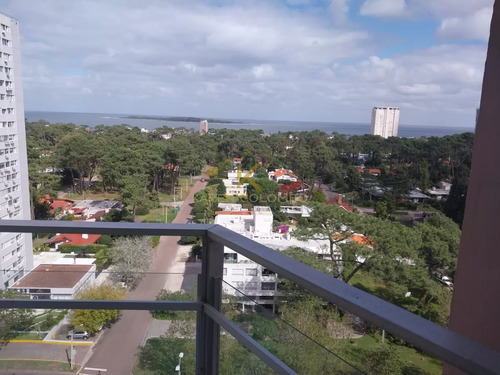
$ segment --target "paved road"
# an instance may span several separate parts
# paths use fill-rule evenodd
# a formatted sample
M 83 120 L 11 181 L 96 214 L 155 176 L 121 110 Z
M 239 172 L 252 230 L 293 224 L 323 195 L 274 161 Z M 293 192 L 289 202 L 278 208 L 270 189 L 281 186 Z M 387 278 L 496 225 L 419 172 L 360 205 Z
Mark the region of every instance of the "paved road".
M 119 321 L 113 325 L 111 329 L 106 330 L 93 349 L 93 355 L 84 367 L 107 369 L 106 375 L 122 375 L 131 374 L 132 367 L 136 363 L 138 352 L 151 318 L 151 314 L 147 311 L 124 311 Z M 129 300 L 154 300 L 159 291 L 164 288 L 167 278 L 167 272 L 174 261 L 177 253 L 179 237 L 169 237 L 163 236 L 160 240 L 152 267 L 139 286 L 129 293 Z M 181 207 L 179 212 L 174 220 L 174 223 L 185 223 L 190 216 L 191 208 L 190 204 L 194 202 L 194 193 L 201 190 L 206 186 L 206 182 L 202 182 L 198 180 Z M 207 179 L 207 175 L 201 177 Z M 81 371 L 86 374 L 89 371 Z M 173 275 L 179 278 L 180 275 Z
M 14 358 L 19 359 L 48 359 L 58 361 L 69 362 L 70 348 L 70 343 L 64 344 L 32 343 L 13 343 L 9 343 L 0 347 L 0 359 L 10 359 Z M 75 359 L 75 363 L 82 363 L 83 359 L 91 347 L 87 345 L 75 345 L 74 348 L 77 351 Z

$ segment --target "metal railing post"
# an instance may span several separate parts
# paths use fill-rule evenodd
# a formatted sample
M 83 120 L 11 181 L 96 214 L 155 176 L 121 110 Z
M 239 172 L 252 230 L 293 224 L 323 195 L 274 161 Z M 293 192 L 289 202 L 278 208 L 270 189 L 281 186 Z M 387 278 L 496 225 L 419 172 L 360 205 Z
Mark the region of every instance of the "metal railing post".
M 223 262 L 224 258 L 224 245 L 211 240 L 206 235 L 203 239 L 202 272 L 198 279 L 198 301 L 211 306 L 218 311 L 221 310 Z M 218 375 L 219 365 L 220 329 L 219 324 L 215 323 L 202 309 L 198 312 L 197 319 L 196 346 L 196 375 Z

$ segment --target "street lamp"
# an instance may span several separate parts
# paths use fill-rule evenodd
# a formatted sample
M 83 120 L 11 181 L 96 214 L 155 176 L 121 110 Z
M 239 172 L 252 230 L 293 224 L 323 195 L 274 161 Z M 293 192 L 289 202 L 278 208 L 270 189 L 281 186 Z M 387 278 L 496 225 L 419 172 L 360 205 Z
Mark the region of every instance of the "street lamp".
M 183 358 L 184 354 L 185 353 L 181 352 L 179 354 L 179 362 L 177 366 L 175 367 L 175 371 L 179 372 L 178 373 L 178 375 L 181 375 L 181 359 Z

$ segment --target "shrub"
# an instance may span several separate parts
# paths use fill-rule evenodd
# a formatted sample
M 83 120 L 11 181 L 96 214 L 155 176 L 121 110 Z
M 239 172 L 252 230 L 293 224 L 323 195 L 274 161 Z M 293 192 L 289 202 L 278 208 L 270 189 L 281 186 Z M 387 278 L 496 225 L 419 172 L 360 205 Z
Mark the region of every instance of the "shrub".
M 81 246 L 79 246 L 71 244 L 68 244 L 64 245 L 60 245 L 58 248 L 61 253 L 70 253 L 78 251 L 81 251 Z
M 95 254 L 104 249 L 107 249 L 108 247 L 107 245 L 101 244 L 89 244 L 91 245 L 87 245 L 84 250 L 86 254 Z
M 179 242 L 179 244 L 183 245 L 196 244 L 199 242 L 199 237 L 193 236 L 182 236 Z
M 97 244 L 100 244 L 105 245 L 109 247 L 112 245 L 113 240 L 111 236 L 107 235 L 103 235 L 97 240 Z
M 137 207 L 135 212 L 136 216 L 141 216 L 146 215 L 148 214 L 150 210 L 149 207 L 144 206 L 141 206 Z
M 160 236 L 152 236 L 152 247 L 155 248 L 158 246 L 160 240 Z

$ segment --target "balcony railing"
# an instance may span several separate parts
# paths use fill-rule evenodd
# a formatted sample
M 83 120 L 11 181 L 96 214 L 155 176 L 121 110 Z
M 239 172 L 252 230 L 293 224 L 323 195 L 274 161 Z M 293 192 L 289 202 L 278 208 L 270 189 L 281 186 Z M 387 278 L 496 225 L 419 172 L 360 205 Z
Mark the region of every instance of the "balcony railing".
M 269 248 L 218 225 L 138 223 L 107 223 L 44 221 L 0 221 L 0 232 L 51 233 L 75 233 L 121 235 L 200 236 L 203 240 L 202 272 L 198 280 L 198 301 L 130 301 L 78 300 L 48 300 L 0 299 L 0 308 L 71 309 L 163 310 L 197 311 L 196 342 L 196 374 L 218 374 L 219 360 L 220 326 L 232 335 L 244 346 L 279 374 L 294 374 L 294 371 L 221 313 L 222 284 L 224 257 L 224 246 L 228 247 L 318 296 L 399 337 L 414 346 L 470 374 L 500 374 L 500 354 L 469 339 L 318 271 Z

